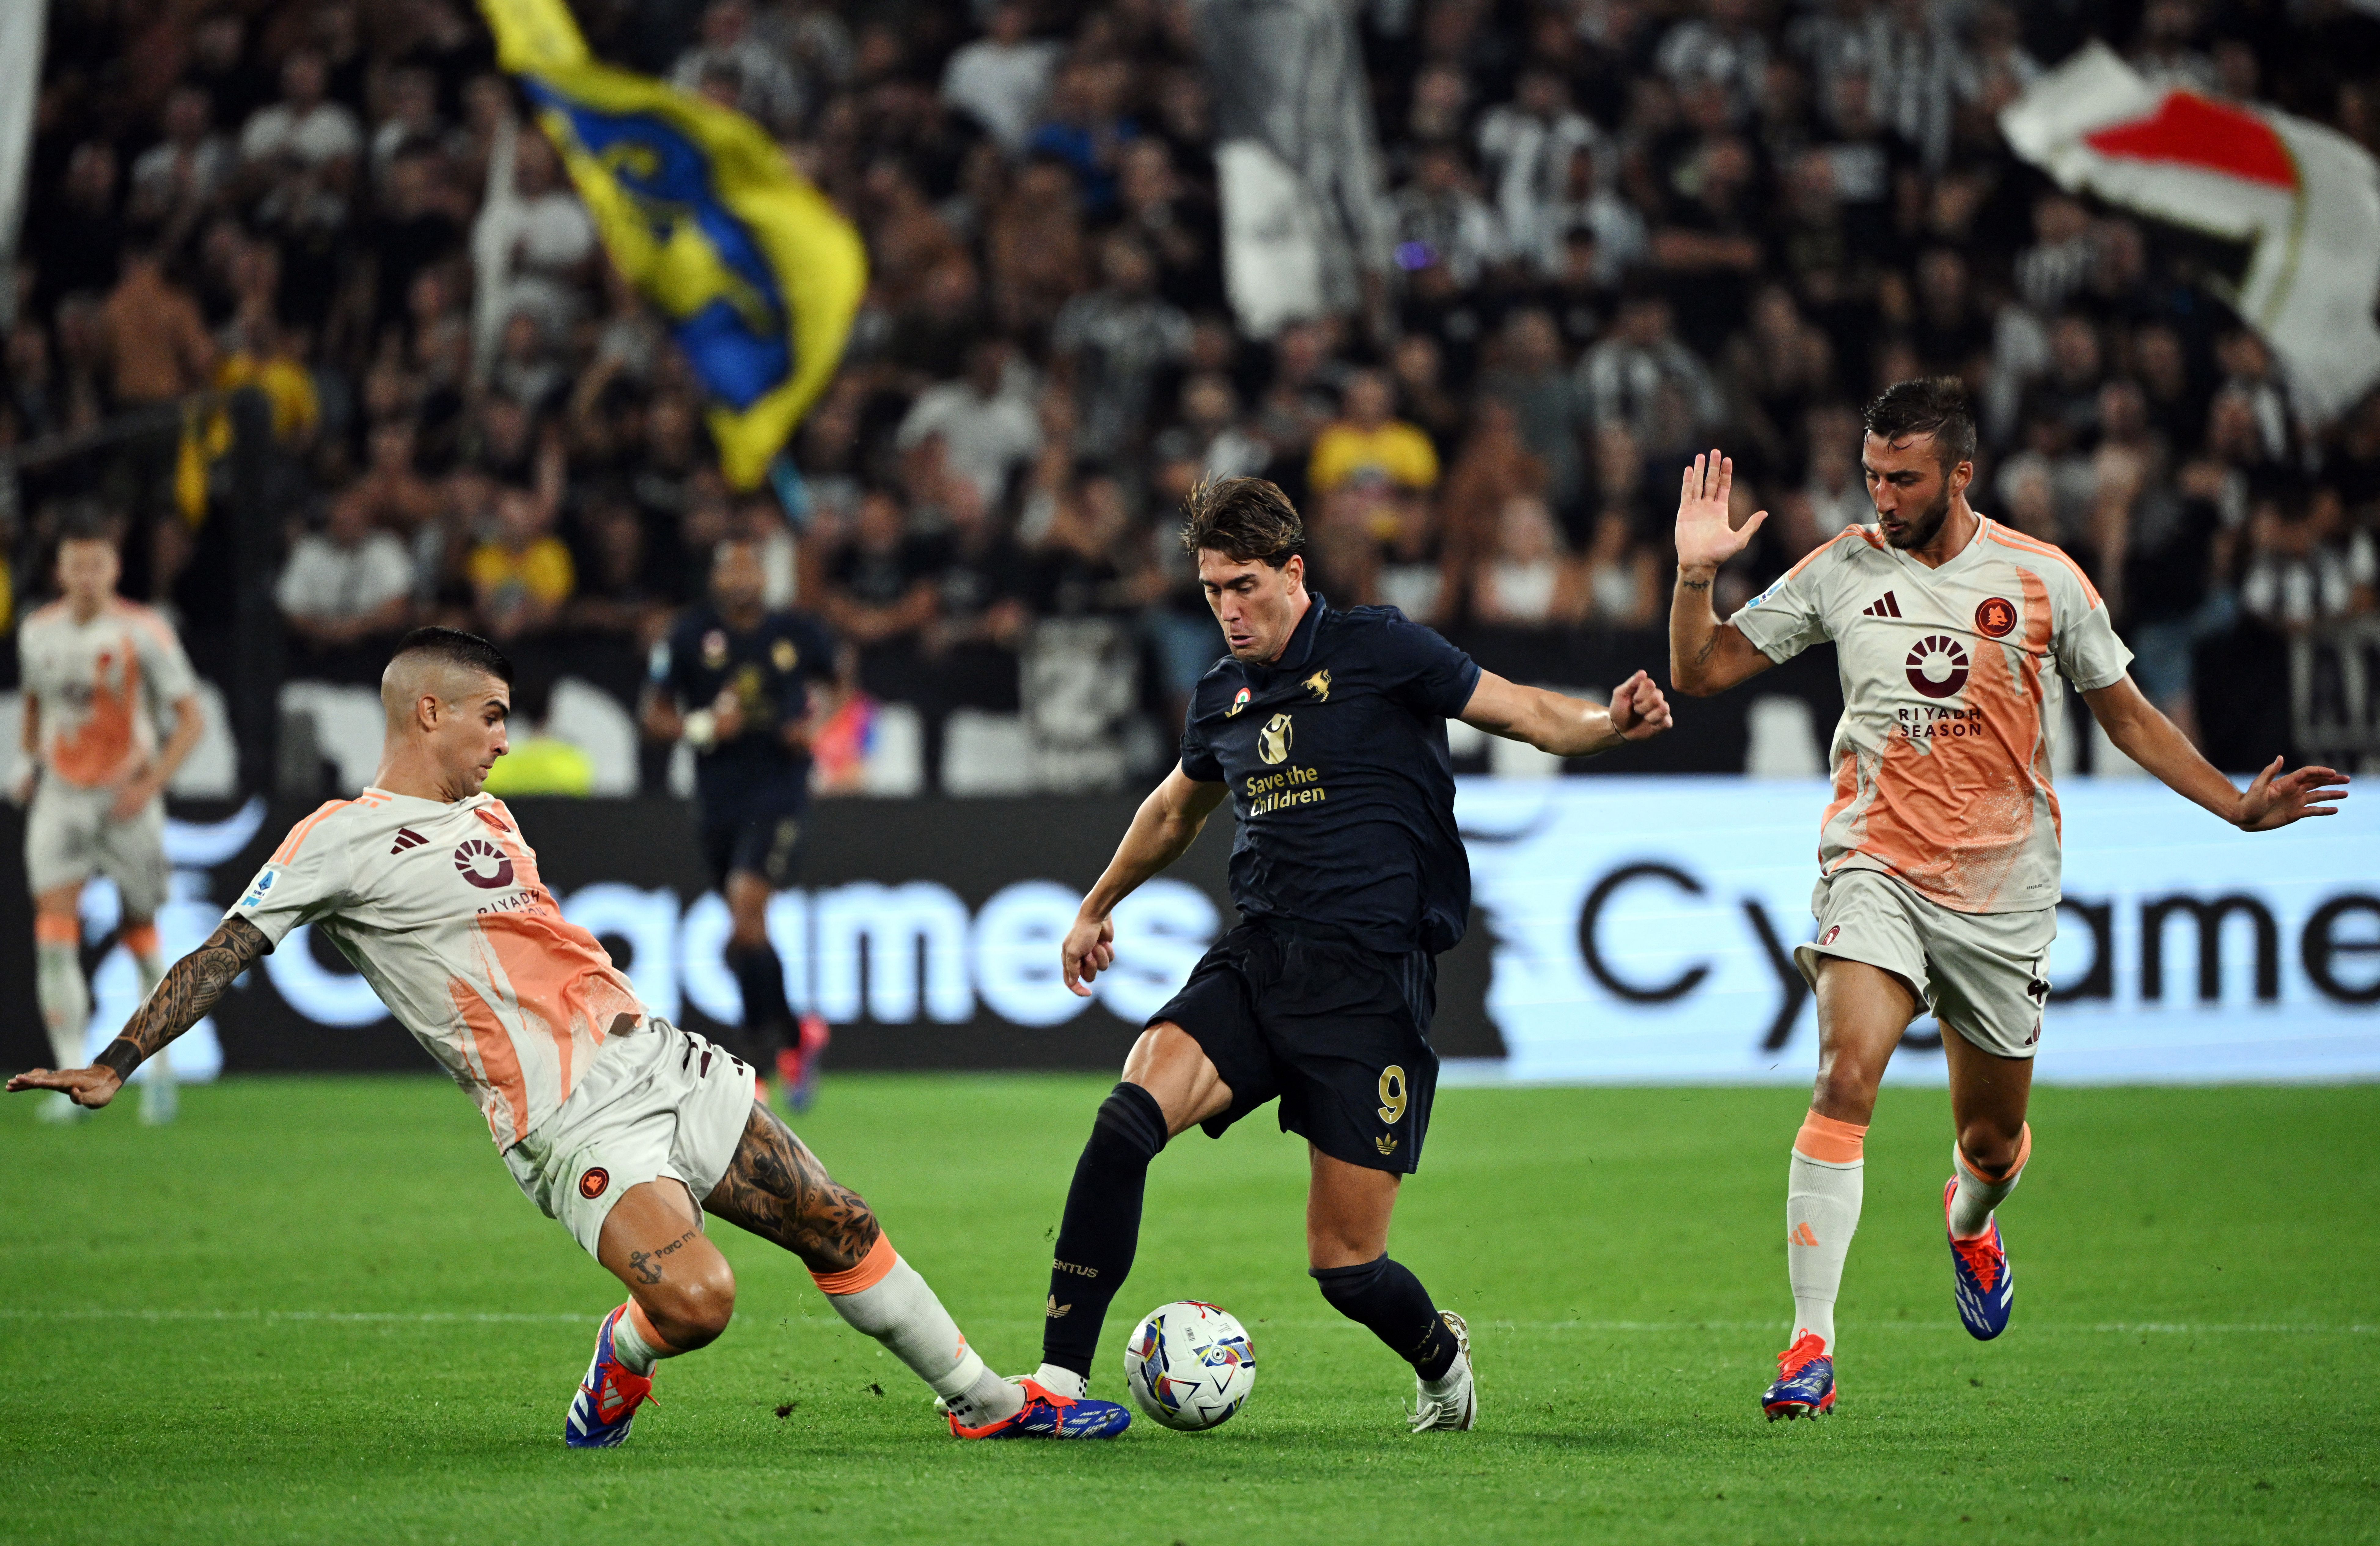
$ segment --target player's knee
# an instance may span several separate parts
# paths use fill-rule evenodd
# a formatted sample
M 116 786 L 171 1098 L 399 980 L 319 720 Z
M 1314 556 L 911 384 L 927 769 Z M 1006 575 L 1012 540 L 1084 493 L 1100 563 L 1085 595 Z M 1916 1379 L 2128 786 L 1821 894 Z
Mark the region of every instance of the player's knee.
M 716 1340 L 726 1329 L 732 1318 L 735 1296 L 734 1274 L 722 1259 L 713 1269 L 675 1279 L 648 1302 L 645 1308 L 658 1333 L 678 1351 L 690 1351 Z
M 1823 1060 L 1814 1088 L 1812 1108 L 1825 1114 L 1864 1123 L 1873 1110 L 1882 1066 L 1867 1066 L 1855 1060 L 1839 1054 Z
M 1960 1125 L 1957 1142 L 1970 1167 L 1983 1175 L 1998 1177 L 2016 1163 L 2022 1140 L 2022 1123 L 2011 1128 L 1991 1119 L 1973 1118 Z

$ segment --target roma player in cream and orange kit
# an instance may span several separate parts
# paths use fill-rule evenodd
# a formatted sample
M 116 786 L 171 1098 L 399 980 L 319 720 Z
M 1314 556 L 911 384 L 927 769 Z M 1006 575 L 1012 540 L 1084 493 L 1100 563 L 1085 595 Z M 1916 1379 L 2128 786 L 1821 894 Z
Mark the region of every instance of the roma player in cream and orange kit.
M 1885 1066 L 1912 1017 L 1928 1008 L 1942 1027 L 1955 1129 L 1951 1174 L 1943 1193 L 1956 1308 L 1967 1331 L 1987 1341 L 2008 1325 L 2014 1278 L 1995 1217 L 2033 1150 L 2026 1114 L 2059 894 L 2059 816 L 2050 773 L 2067 684 L 2081 694 L 2117 748 L 2184 797 L 2251 832 L 2333 813 L 2347 779 L 2318 765 L 2281 774 L 2278 758 L 2242 792 L 2210 764 L 2131 683 L 2124 648 L 2091 580 L 2061 550 L 1976 514 L 1966 502 L 1975 444 L 1974 424 L 1960 384 L 1945 380 L 1899 383 L 1868 407 L 1862 456 L 1876 522 L 1846 529 L 1723 623 L 1708 595 L 1718 567 L 1741 552 L 1767 513 L 1730 527 L 1730 463 L 1715 450 L 1685 471 L 1676 526 L 1679 569 L 1670 620 L 1672 682 L 1693 697 L 1718 693 L 1825 639 L 1835 642 L 1845 709 L 1830 750 L 1835 792 L 1821 822 L 1815 939 L 1795 954 L 1815 993 L 1821 1045 L 1812 1107 L 1792 1146 L 1786 1219 L 1794 1329 L 1762 1406 L 1771 1419 L 1827 1413 L 1836 1403 L 1834 1302 L 1863 1199 L 1863 1144 Z
M 37 999 L 55 1057 L 65 1066 L 82 1062 L 92 1004 L 79 957 L 82 889 L 95 873 L 113 881 L 119 897 L 118 938 L 134 959 L 144 998 L 166 968 L 153 918 L 166 898 L 171 868 L 164 847 L 164 788 L 203 733 L 194 673 L 170 624 L 159 614 L 115 593 L 120 568 L 115 532 L 97 510 L 86 508 L 70 517 L 58 538 L 56 566 L 60 598 L 26 617 L 17 639 L 26 695 L 21 740 L 30 763 L 15 796 L 27 806 L 24 862 L 35 908 Z M 161 1056 L 143 1083 L 142 1121 L 170 1121 L 176 1102 L 170 1061 Z M 86 1113 L 60 1094 L 42 1106 L 42 1120 L 69 1123 Z M 175 727 L 160 740 L 158 724 L 170 713 Z
M 520 1189 L 628 1287 L 629 1299 L 602 1319 L 592 1364 L 567 1407 L 564 1438 L 571 1447 L 607 1447 L 625 1440 L 659 1360 L 708 1345 L 725 1331 L 734 1307 L 735 1274 L 703 1232 L 703 1212 L 727 1219 L 797 1255 L 840 1316 L 903 1359 L 978 1437 L 1108 1437 L 1129 1423 L 1121 1406 L 1023 1389 L 990 1372 L 922 1277 L 895 1253 L 864 1200 L 833 1180 L 808 1148 L 754 1097 L 753 1069 L 644 1007 L 595 937 L 564 919 L 511 812 L 480 786 L 505 747 L 512 667 L 485 639 L 447 628 L 422 628 L 405 638 L 384 676 L 385 751 L 374 783 L 352 800 L 331 801 L 294 827 L 205 945 L 178 963 L 92 1067 L 18 1074 L 6 1089 L 63 1090 L 83 1107 L 105 1106 L 132 1070 L 202 1016 L 237 977 L 303 923 L 329 936 L 403 1025 L 480 1105 L 496 1146 Z

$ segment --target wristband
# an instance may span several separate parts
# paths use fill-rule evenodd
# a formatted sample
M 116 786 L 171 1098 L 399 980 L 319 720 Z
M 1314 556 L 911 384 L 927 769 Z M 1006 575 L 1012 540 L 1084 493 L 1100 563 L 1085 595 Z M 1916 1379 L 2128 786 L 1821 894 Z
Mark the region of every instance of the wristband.
M 91 1065 L 107 1068 L 117 1076 L 120 1083 L 128 1083 L 131 1075 L 143 1060 L 143 1054 L 135 1043 L 124 1037 L 119 1036 L 111 1041 Z

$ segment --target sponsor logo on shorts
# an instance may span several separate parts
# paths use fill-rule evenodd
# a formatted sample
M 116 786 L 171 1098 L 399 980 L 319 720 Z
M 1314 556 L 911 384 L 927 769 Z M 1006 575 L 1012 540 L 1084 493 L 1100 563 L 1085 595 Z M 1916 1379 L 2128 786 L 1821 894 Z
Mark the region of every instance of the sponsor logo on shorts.
M 474 838 L 464 842 L 454 851 L 453 861 L 457 871 L 466 882 L 480 889 L 497 889 L 513 884 L 515 874 L 511 858 L 494 845 L 483 839 Z
M 1818 942 L 1821 946 L 1831 945 L 1840 935 L 1841 930 L 1840 925 L 1828 927 Z
M 1962 644 L 1945 635 L 1928 635 L 1908 652 L 1905 663 L 1906 677 L 1912 688 L 1926 698 L 1937 700 L 1952 697 L 1961 690 L 1969 678 L 1970 658 Z
M 1392 1154 L 1398 1146 L 1398 1138 L 1392 1135 L 1382 1135 L 1375 1140 L 1376 1148 L 1380 1155 L 1385 1157 Z
M 601 1197 L 608 1187 L 609 1180 L 608 1171 L 601 1167 L 592 1167 L 582 1173 L 577 1182 L 577 1188 L 582 1198 L 591 1200 Z
M 1062 1318 L 1070 1312 L 1072 1308 L 1071 1304 L 1060 1305 L 1052 1294 L 1049 1296 L 1045 1312 L 1046 1318 L 1053 1320 Z
M 1994 639 L 2003 638 L 2012 631 L 2017 620 L 2017 611 L 2012 603 L 2003 598 L 1992 597 L 1978 604 L 1974 616 L 1975 627 L 1982 634 Z

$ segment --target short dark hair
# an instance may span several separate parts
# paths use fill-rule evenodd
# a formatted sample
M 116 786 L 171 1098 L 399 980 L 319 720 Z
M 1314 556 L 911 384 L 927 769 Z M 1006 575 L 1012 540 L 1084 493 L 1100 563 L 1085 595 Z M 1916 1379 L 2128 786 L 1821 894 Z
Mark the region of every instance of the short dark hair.
M 460 629 L 432 626 L 415 628 L 399 640 L 391 662 L 411 654 L 427 652 L 456 666 L 492 676 L 510 687 L 515 679 L 515 668 L 507 657 L 489 640 Z
M 1181 540 L 1184 551 L 1194 555 L 1205 550 L 1219 551 L 1237 564 L 1260 561 L 1275 568 L 1282 568 L 1291 557 L 1304 555 L 1306 538 L 1301 517 L 1279 486 L 1266 480 L 1242 476 L 1201 481 L 1185 498 Z
M 1863 419 L 1864 429 L 1890 444 L 1913 436 L 1930 434 L 1935 437 L 1938 462 L 1946 475 L 1961 462 L 1973 459 L 1978 439 L 1975 421 L 1963 383 L 1954 376 L 1938 376 L 1907 380 L 1891 384 L 1866 407 Z
M 60 513 L 56 541 L 60 545 L 71 542 L 103 542 L 112 547 L 120 547 L 120 529 L 104 505 L 95 499 L 82 499 L 67 505 Z

